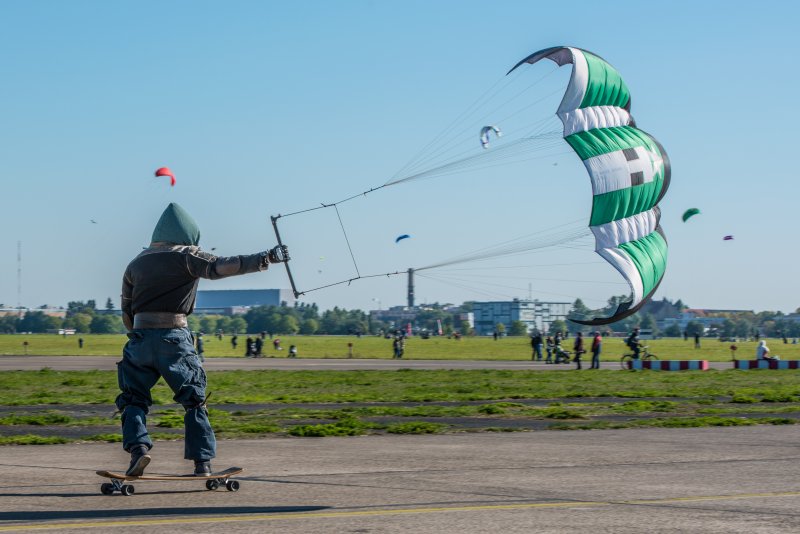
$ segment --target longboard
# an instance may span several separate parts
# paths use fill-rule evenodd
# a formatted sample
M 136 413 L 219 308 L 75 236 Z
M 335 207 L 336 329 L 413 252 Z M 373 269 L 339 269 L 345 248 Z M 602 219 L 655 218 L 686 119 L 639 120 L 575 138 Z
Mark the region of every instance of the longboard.
M 228 491 L 238 491 L 240 485 L 238 481 L 229 479 L 232 476 L 243 472 L 243 468 L 237 467 L 232 467 L 222 471 L 216 472 L 206 476 L 200 476 L 192 474 L 184 475 L 154 475 L 128 476 L 124 474 L 102 470 L 95 471 L 97 475 L 111 479 L 111 483 L 105 483 L 101 484 L 101 492 L 105 495 L 111 495 L 117 492 L 127 496 L 131 495 L 135 492 L 133 484 L 124 484 L 128 481 L 168 481 L 205 480 L 207 490 L 216 490 L 223 484 Z

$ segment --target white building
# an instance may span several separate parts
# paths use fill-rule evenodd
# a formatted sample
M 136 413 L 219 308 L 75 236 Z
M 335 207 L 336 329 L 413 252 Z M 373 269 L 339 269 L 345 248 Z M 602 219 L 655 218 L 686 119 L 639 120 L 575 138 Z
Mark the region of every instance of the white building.
M 498 323 L 502 323 L 508 332 L 513 321 L 521 321 L 526 325 L 528 332 L 538 331 L 544 333 L 548 332 L 551 323 L 556 320 L 565 320 L 572 306 L 570 302 L 542 302 L 538 300 L 525 300 L 516 299 L 509 301 L 475 302 L 473 308 L 476 334 L 481 335 L 493 334 Z

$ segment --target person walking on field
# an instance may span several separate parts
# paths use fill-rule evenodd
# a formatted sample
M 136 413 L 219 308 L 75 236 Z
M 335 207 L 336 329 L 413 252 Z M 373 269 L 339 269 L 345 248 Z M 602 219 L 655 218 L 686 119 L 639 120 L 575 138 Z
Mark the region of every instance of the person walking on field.
M 196 344 L 196 351 L 199 358 L 202 363 L 204 360 L 204 346 L 203 333 L 199 332 L 197 335 L 195 340 Z
M 206 376 L 195 349 L 186 317 L 193 312 L 199 278 L 214 279 L 263 271 L 271 264 L 289 261 L 288 250 L 282 245 L 267 251 L 245 256 L 219 257 L 201 250 L 198 246 L 200 235 L 198 226 L 189 214 L 176 203 L 171 203 L 162 214 L 153 233 L 150 246 L 132 260 L 125 271 L 122 287 L 122 312 L 129 339 L 123 350 L 123 359 L 118 364 L 118 381 L 121 392 L 116 399 L 116 406 L 121 413 L 122 446 L 131 456 L 126 475 L 140 477 L 151 460 L 150 451 L 153 445 L 146 428 L 146 416 L 152 403 L 151 390 L 161 376 L 174 392 L 174 400 L 184 406 L 185 443 L 184 458 L 195 462 L 195 475 L 207 476 L 212 473 L 210 462 L 216 456 L 216 440 L 208 418 L 206 406 Z
M 531 338 L 532 352 L 532 360 L 542 361 L 542 336 L 537 330 Z
M 591 348 L 592 354 L 592 361 L 590 369 L 600 369 L 600 361 L 599 357 L 601 352 L 602 342 L 602 338 L 599 331 L 594 332 L 594 336 Z
M 576 370 L 582 370 L 581 358 L 582 354 L 586 352 L 584 348 L 584 342 L 582 332 L 578 332 L 575 339 L 573 347 L 574 351 L 574 356 L 573 360 L 576 364 Z

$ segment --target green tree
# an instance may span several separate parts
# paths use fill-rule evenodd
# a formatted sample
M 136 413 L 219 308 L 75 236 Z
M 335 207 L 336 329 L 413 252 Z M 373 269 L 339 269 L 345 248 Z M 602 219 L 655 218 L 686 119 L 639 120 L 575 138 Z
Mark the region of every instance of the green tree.
M 217 317 L 212 315 L 204 315 L 200 320 L 200 331 L 207 333 L 214 333 L 217 329 Z
M 65 319 L 63 324 L 65 328 L 71 328 L 75 329 L 77 333 L 90 333 L 93 316 L 89 314 L 77 312 Z
M 91 333 L 96 334 L 106 334 L 121 333 L 125 331 L 125 329 L 120 316 L 112 315 L 96 315 L 91 319 L 90 326 Z
M 698 322 L 694 321 L 689 321 L 686 327 L 686 331 L 689 336 L 693 336 L 698 335 L 702 336 L 704 333 L 704 328 L 702 324 Z
M 474 332 L 474 328 L 470 325 L 468 321 L 462 321 L 459 327 L 459 331 L 462 335 L 466 336 L 473 335 L 475 331 Z
M 300 327 L 300 334 L 307 335 L 312 335 L 316 333 L 319 328 L 319 324 L 317 320 L 310 318 L 309 319 L 305 319 L 302 323 Z
M 651 330 L 654 336 L 658 335 L 658 330 L 657 323 L 654 316 L 649 313 L 644 313 L 641 320 L 639 324 L 640 328 L 645 329 Z
M 197 332 L 201 330 L 201 324 L 200 320 L 197 316 L 193 315 L 189 315 L 187 318 L 188 327 L 191 332 Z
M 497 334 L 501 335 L 505 333 L 506 329 L 505 325 L 502 323 L 497 323 L 495 326 L 495 332 L 497 332 Z
M 528 330 L 527 326 L 524 322 L 520 321 L 512 321 L 511 326 L 509 330 L 509 336 L 524 336 L 528 334 Z
M 246 333 L 248 330 L 248 324 L 242 316 L 238 316 L 231 318 L 230 329 L 231 333 L 235 334 Z
M 221 316 L 217 318 L 216 330 L 222 331 L 223 333 L 227 333 L 231 331 L 231 318 L 226 316 Z
M 67 310 L 66 315 L 69 318 L 76 314 L 83 314 L 87 315 L 92 316 L 96 313 L 96 300 L 87 300 L 86 302 L 80 301 L 72 301 L 68 302 Z
M 55 329 L 60 328 L 61 320 L 58 318 L 47 316 L 44 312 L 38 311 L 28 311 L 23 318 L 19 321 L 18 326 L 19 331 L 26 332 L 43 333 L 50 329 Z
M 681 337 L 682 335 L 681 329 L 677 323 L 673 323 L 664 330 L 664 335 L 670 337 Z
M 267 317 L 266 328 L 261 330 L 264 330 L 274 333 L 279 333 L 284 334 L 283 327 L 284 326 L 283 319 L 283 315 L 277 311 L 272 313 Z
M 0 333 L 11 334 L 18 332 L 18 325 L 19 321 L 17 317 L 13 315 L 8 315 L 0 318 Z
M 583 302 L 580 298 L 577 298 L 573 304 L 568 315 L 568 319 L 574 319 L 583 320 L 591 317 L 591 311 Z M 581 331 L 585 326 L 571 321 L 567 321 L 566 325 L 569 332 L 574 333 Z
M 548 332 L 551 336 L 558 332 L 562 332 L 563 333 L 567 331 L 567 325 L 565 321 L 558 319 L 551 322 Z
M 299 331 L 299 327 L 297 319 L 293 316 L 288 314 L 282 318 L 281 326 L 280 328 L 282 333 L 287 334 L 294 335 Z
M 111 297 L 110 296 L 107 300 L 106 305 L 105 304 L 106 311 L 110 312 L 114 310 L 114 305 L 113 301 Z
M 736 323 L 729 319 L 725 319 L 719 329 L 719 333 L 722 338 L 730 339 L 736 336 Z

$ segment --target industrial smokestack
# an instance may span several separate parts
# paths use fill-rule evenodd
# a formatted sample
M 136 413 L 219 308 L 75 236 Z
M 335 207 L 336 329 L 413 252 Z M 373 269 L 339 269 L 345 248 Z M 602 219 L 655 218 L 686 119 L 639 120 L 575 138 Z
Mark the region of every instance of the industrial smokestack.
M 408 307 L 413 309 L 414 305 L 414 269 L 409 267 L 408 271 L 408 282 L 407 299 Z

